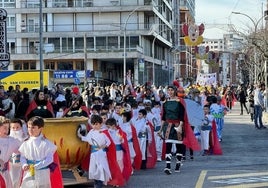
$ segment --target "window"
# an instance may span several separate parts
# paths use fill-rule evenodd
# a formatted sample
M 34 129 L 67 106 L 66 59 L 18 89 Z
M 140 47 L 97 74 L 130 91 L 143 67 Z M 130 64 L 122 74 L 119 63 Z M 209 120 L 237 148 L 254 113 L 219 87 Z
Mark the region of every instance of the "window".
M 55 52 L 60 52 L 60 38 L 48 38 L 48 43 L 50 43 L 54 44 L 54 48 Z
M 75 52 L 83 52 L 84 48 L 84 38 L 80 37 L 79 38 L 75 38 Z
M 16 31 L 15 30 L 16 23 L 15 22 L 15 15 L 8 15 L 6 21 L 7 31 L 12 32 Z
M 113 50 L 118 49 L 118 37 L 116 36 L 114 37 L 108 37 L 108 48 Z
M 96 48 L 99 49 L 105 49 L 106 47 L 106 37 L 96 37 Z
M 7 8 L 15 8 L 15 0 L 0 0 L 0 7 Z
M 32 61 L 14 61 L 14 70 L 36 70 L 36 62 Z
M 76 70 L 84 70 L 84 61 L 78 61 L 74 64 L 76 64 Z
M 14 64 L 14 70 L 22 70 L 22 63 L 16 62 L 12 63 Z
M 130 48 L 136 48 L 137 45 L 139 45 L 139 37 L 137 36 L 134 36 L 130 37 Z
M 92 37 L 87 37 L 87 39 L 86 44 L 87 42 L 86 46 L 87 44 L 87 49 L 91 50 L 94 49 L 94 38 Z
M 15 42 L 7 42 L 7 51 L 11 54 L 15 54 Z
M 73 70 L 73 63 L 71 62 L 58 62 L 58 70 Z
M 62 52 L 73 52 L 73 38 L 62 38 Z
M 48 61 L 50 62 L 45 62 L 45 66 L 44 64 L 45 69 L 55 70 L 55 63 L 57 62 L 52 62 Z

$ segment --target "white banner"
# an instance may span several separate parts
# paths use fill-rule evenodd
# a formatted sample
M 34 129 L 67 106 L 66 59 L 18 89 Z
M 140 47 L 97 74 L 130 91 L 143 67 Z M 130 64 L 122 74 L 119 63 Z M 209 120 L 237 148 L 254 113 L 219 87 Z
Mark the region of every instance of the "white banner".
M 200 73 L 199 73 L 197 77 L 196 83 L 198 83 L 198 84 L 203 86 L 210 85 L 216 86 L 217 84 L 217 74 L 215 73 L 206 73 L 208 74 L 202 73 L 204 74 Z

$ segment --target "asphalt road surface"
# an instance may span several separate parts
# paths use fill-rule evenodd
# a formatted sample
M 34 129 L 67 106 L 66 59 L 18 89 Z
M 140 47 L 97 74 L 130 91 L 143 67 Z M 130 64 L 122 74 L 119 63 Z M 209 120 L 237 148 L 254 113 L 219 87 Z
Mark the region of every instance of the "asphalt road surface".
M 166 175 L 163 171 L 165 165 L 164 161 L 157 163 L 156 168 L 144 170 L 136 171 L 130 179 L 125 187 L 126 188 L 239 188 L 248 188 L 259 187 L 268 188 L 268 129 L 255 129 L 253 122 L 251 122 L 249 114 L 240 115 L 240 107 L 238 102 L 232 110 L 232 111 L 225 116 L 225 124 L 223 130 L 223 140 L 221 144 L 223 155 L 217 156 L 216 155 L 202 156 L 202 152 L 200 151 L 194 153 L 194 160 L 189 160 L 189 153 L 187 150 L 187 158 L 184 162 L 179 173 L 174 172 L 170 175 Z M 71 188 L 80 188 L 93 187 L 92 184 L 67 186 Z M 173 160 L 172 166 L 173 170 L 175 162 Z

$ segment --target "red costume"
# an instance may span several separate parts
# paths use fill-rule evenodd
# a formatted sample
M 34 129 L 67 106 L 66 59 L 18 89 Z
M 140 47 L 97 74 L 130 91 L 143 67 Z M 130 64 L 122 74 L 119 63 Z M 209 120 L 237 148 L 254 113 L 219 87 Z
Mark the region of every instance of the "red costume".
M 62 175 L 60 167 L 60 163 L 59 158 L 57 152 L 55 152 L 53 158 L 54 156 L 54 164 L 56 164 L 52 167 L 50 175 L 51 183 L 51 187 L 54 188 L 63 188 L 64 186 L 63 187 Z
M 142 160 L 142 154 L 140 148 L 138 139 L 135 127 L 132 125 L 131 124 L 132 133 L 133 145 L 136 155 L 134 159 L 133 166 L 134 169 L 139 170 L 141 166 Z
M 0 188 L 6 188 L 5 180 L 4 179 L 1 175 L 0 173 Z
M 217 133 L 217 129 L 215 120 L 213 120 L 212 123 L 212 150 L 214 155 L 222 155 L 222 151 L 218 137 Z
M 152 136 L 152 141 L 148 146 L 147 156 L 147 160 L 146 167 L 149 168 L 154 168 L 156 164 L 157 158 L 156 148 L 154 134 L 154 128 L 151 122 L 148 122 L 148 124 L 151 130 Z M 151 155 L 148 155 L 149 154 Z
M 125 181 L 122 173 L 121 172 L 120 168 L 117 162 L 116 155 L 116 147 L 107 129 L 102 132 L 110 139 L 111 143 L 108 148 L 107 153 L 107 157 L 110 170 L 112 178 L 108 183 L 110 185 L 117 186 L 123 186 L 125 183 Z
M 47 101 L 45 106 L 42 107 L 38 106 L 35 100 L 34 100 L 30 103 L 29 107 L 28 107 L 26 112 L 25 115 L 26 120 L 28 120 L 32 117 L 36 115 L 32 114 L 32 111 L 33 113 L 36 109 L 38 112 L 39 108 L 43 108 L 43 112 L 44 110 L 47 111 L 49 112 L 47 113 L 51 113 L 51 116 L 42 115 L 42 113 L 40 109 L 40 114 L 36 113 L 37 116 L 38 115 L 44 118 L 49 118 L 54 117 L 53 107 L 51 103 L 48 101 Z M 44 117 L 45 116 L 47 117 Z

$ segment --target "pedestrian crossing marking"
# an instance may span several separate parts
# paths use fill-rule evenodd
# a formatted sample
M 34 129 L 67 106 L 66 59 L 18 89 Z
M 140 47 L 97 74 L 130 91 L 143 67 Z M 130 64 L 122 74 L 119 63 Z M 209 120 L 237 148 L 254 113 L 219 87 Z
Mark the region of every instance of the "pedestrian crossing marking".
M 208 179 L 209 180 L 223 179 L 232 178 L 247 177 L 257 176 L 261 176 L 268 175 L 268 172 L 263 172 L 261 173 L 244 173 L 240 174 L 228 175 L 212 176 L 209 176 Z
M 254 188 L 267 187 L 268 183 L 268 172 L 250 173 L 243 173 L 228 175 L 209 176 L 207 175 L 209 171 L 203 170 L 200 174 L 198 180 L 197 180 L 195 188 L 203 188 L 204 184 L 206 181 L 206 176 L 208 181 L 215 184 L 222 184 L 218 186 L 213 185 L 216 188 Z
M 263 187 L 267 187 L 268 183 L 267 185 L 267 182 L 263 182 L 265 183 L 260 183 L 246 184 L 234 185 L 230 186 L 216 187 L 214 188 L 256 188 Z

